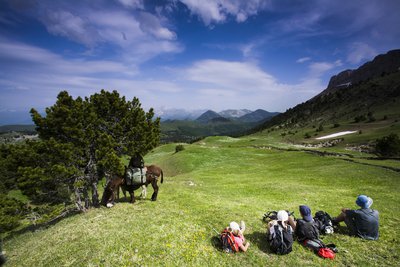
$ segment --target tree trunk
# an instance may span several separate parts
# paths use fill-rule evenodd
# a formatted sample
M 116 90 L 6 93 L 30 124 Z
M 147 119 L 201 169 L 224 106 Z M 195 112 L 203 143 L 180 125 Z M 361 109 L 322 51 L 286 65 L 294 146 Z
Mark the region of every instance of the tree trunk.
M 76 204 L 78 210 L 81 211 L 85 212 L 86 210 L 85 206 L 83 205 L 82 198 L 82 187 L 81 187 L 74 185 L 75 202 L 75 206 Z M 79 184 L 79 180 L 83 180 L 79 177 L 75 179 L 75 184 Z
M 98 193 L 97 188 L 97 179 L 92 179 L 94 180 L 96 180 L 92 182 L 92 202 L 94 207 L 98 207 L 100 206 Z

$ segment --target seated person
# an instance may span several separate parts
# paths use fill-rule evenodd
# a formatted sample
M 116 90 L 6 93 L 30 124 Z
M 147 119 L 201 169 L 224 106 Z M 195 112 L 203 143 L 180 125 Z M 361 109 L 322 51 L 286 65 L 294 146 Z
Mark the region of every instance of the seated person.
M 359 195 L 356 200 L 356 203 L 361 209 L 354 210 L 343 208 L 341 214 L 335 218 L 334 218 L 332 222 L 334 225 L 344 221 L 346 225 L 350 232 L 350 235 L 358 236 L 358 237 L 369 240 L 377 240 L 379 236 L 379 215 L 378 211 L 370 209 L 370 208 L 373 203 L 373 199 L 365 195 Z
M 299 208 L 300 213 L 302 217 L 302 219 L 298 219 L 295 223 L 295 234 L 299 242 L 302 243 L 307 240 L 315 240 L 319 239 L 319 231 L 315 223 L 311 214 L 311 210 L 308 206 L 304 205 L 300 205 Z
M 268 228 L 267 232 L 271 250 L 275 253 L 281 255 L 290 253 L 292 251 L 293 235 L 294 232 L 293 227 L 293 222 L 294 222 L 293 218 L 289 217 L 288 213 L 284 210 L 280 210 L 277 214 L 277 220 L 273 220 L 268 223 Z
M 238 246 L 240 251 L 246 252 L 250 245 L 250 242 L 246 241 L 246 240 L 244 237 L 245 225 L 243 221 L 242 220 L 239 227 L 239 224 L 233 221 L 233 222 L 230 223 L 229 227 L 233 234 L 235 239 L 235 242 Z

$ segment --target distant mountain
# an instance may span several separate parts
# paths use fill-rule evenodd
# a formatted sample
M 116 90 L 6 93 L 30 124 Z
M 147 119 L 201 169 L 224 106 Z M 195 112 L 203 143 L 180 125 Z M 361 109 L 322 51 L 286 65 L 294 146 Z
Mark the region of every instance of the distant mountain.
M 155 110 L 155 116 L 161 118 L 161 121 L 174 120 L 194 120 L 197 118 L 207 110 L 205 109 L 194 110 L 176 109 L 157 109 L 159 110 Z
M 36 132 L 35 128 L 35 124 L 34 126 L 33 123 L 30 125 L 6 125 L 0 126 L 0 133 L 11 132 Z
M 12 125 L 21 124 L 33 124 L 33 123 L 29 110 L 27 111 L 15 111 L 1 110 L 0 113 L 0 125 L 9 125 L 14 124 Z
M 199 116 L 195 121 L 203 123 L 206 123 L 212 120 L 214 120 L 218 118 L 224 118 L 221 115 L 214 111 L 210 110 L 207 111 Z
M 269 112 L 262 109 L 257 109 L 256 111 L 246 114 L 240 117 L 239 120 L 243 122 L 259 122 L 267 120 L 279 114 L 279 112 Z
M 219 116 L 220 115 L 225 118 L 238 118 L 248 114 L 252 113 L 252 111 L 247 109 L 227 109 L 229 110 L 224 110 L 220 112 L 219 111 Z

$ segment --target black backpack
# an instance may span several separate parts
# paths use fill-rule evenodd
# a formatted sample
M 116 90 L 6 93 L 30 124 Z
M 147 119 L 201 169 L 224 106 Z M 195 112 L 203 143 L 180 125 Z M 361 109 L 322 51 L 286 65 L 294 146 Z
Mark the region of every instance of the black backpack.
M 269 238 L 270 245 L 272 252 L 273 252 L 280 255 L 288 254 L 292 251 L 293 237 L 293 232 L 292 228 L 288 224 L 288 227 L 286 231 L 281 225 L 277 224 L 271 227 L 272 229 L 273 227 L 273 232 L 271 231 Z
M 330 215 L 327 213 L 323 211 L 319 211 L 315 213 L 314 221 L 320 233 L 321 234 L 325 235 L 328 234 L 332 234 L 334 231 L 332 223 L 332 219 Z

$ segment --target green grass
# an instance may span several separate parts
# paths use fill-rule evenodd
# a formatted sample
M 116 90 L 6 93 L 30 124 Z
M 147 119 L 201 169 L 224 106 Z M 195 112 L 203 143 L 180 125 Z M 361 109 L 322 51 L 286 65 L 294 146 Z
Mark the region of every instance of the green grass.
M 185 150 L 175 153 L 175 144 L 160 146 L 145 157 L 146 164 L 155 163 L 162 167 L 165 175 L 157 201 L 139 200 L 134 204 L 122 202 L 110 209 L 105 208 L 93 209 L 86 213 L 70 217 L 49 228 L 19 235 L 4 242 L 4 249 L 9 260 L 7 266 L 267 266 L 385 266 L 398 264 L 400 233 L 397 229 L 400 222 L 399 198 L 400 173 L 382 168 L 351 162 L 335 157 L 323 157 L 301 151 L 288 151 L 262 148 L 271 142 L 265 135 L 255 135 L 245 138 L 211 137 L 191 145 L 185 145 Z M 374 208 L 380 211 L 380 239 L 376 241 L 366 241 L 339 233 L 323 238 L 326 243 L 335 243 L 340 251 L 333 261 L 321 259 L 297 243 L 289 255 L 279 256 L 270 253 L 265 233 L 265 226 L 261 221 L 262 216 L 267 210 L 287 209 L 294 210 L 298 216 L 298 205 L 308 204 L 314 213 L 320 209 L 336 216 L 341 207 L 356 208 L 354 202 L 357 195 L 362 193 L 374 198 Z M 214 230 L 220 231 L 233 220 L 245 220 L 247 228 L 245 236 L 252 244 L 247 252 L 232 255 L 223 253 L 216 244 L 217 235 Z M 389 164 L 397 165 L 395 161 Z

